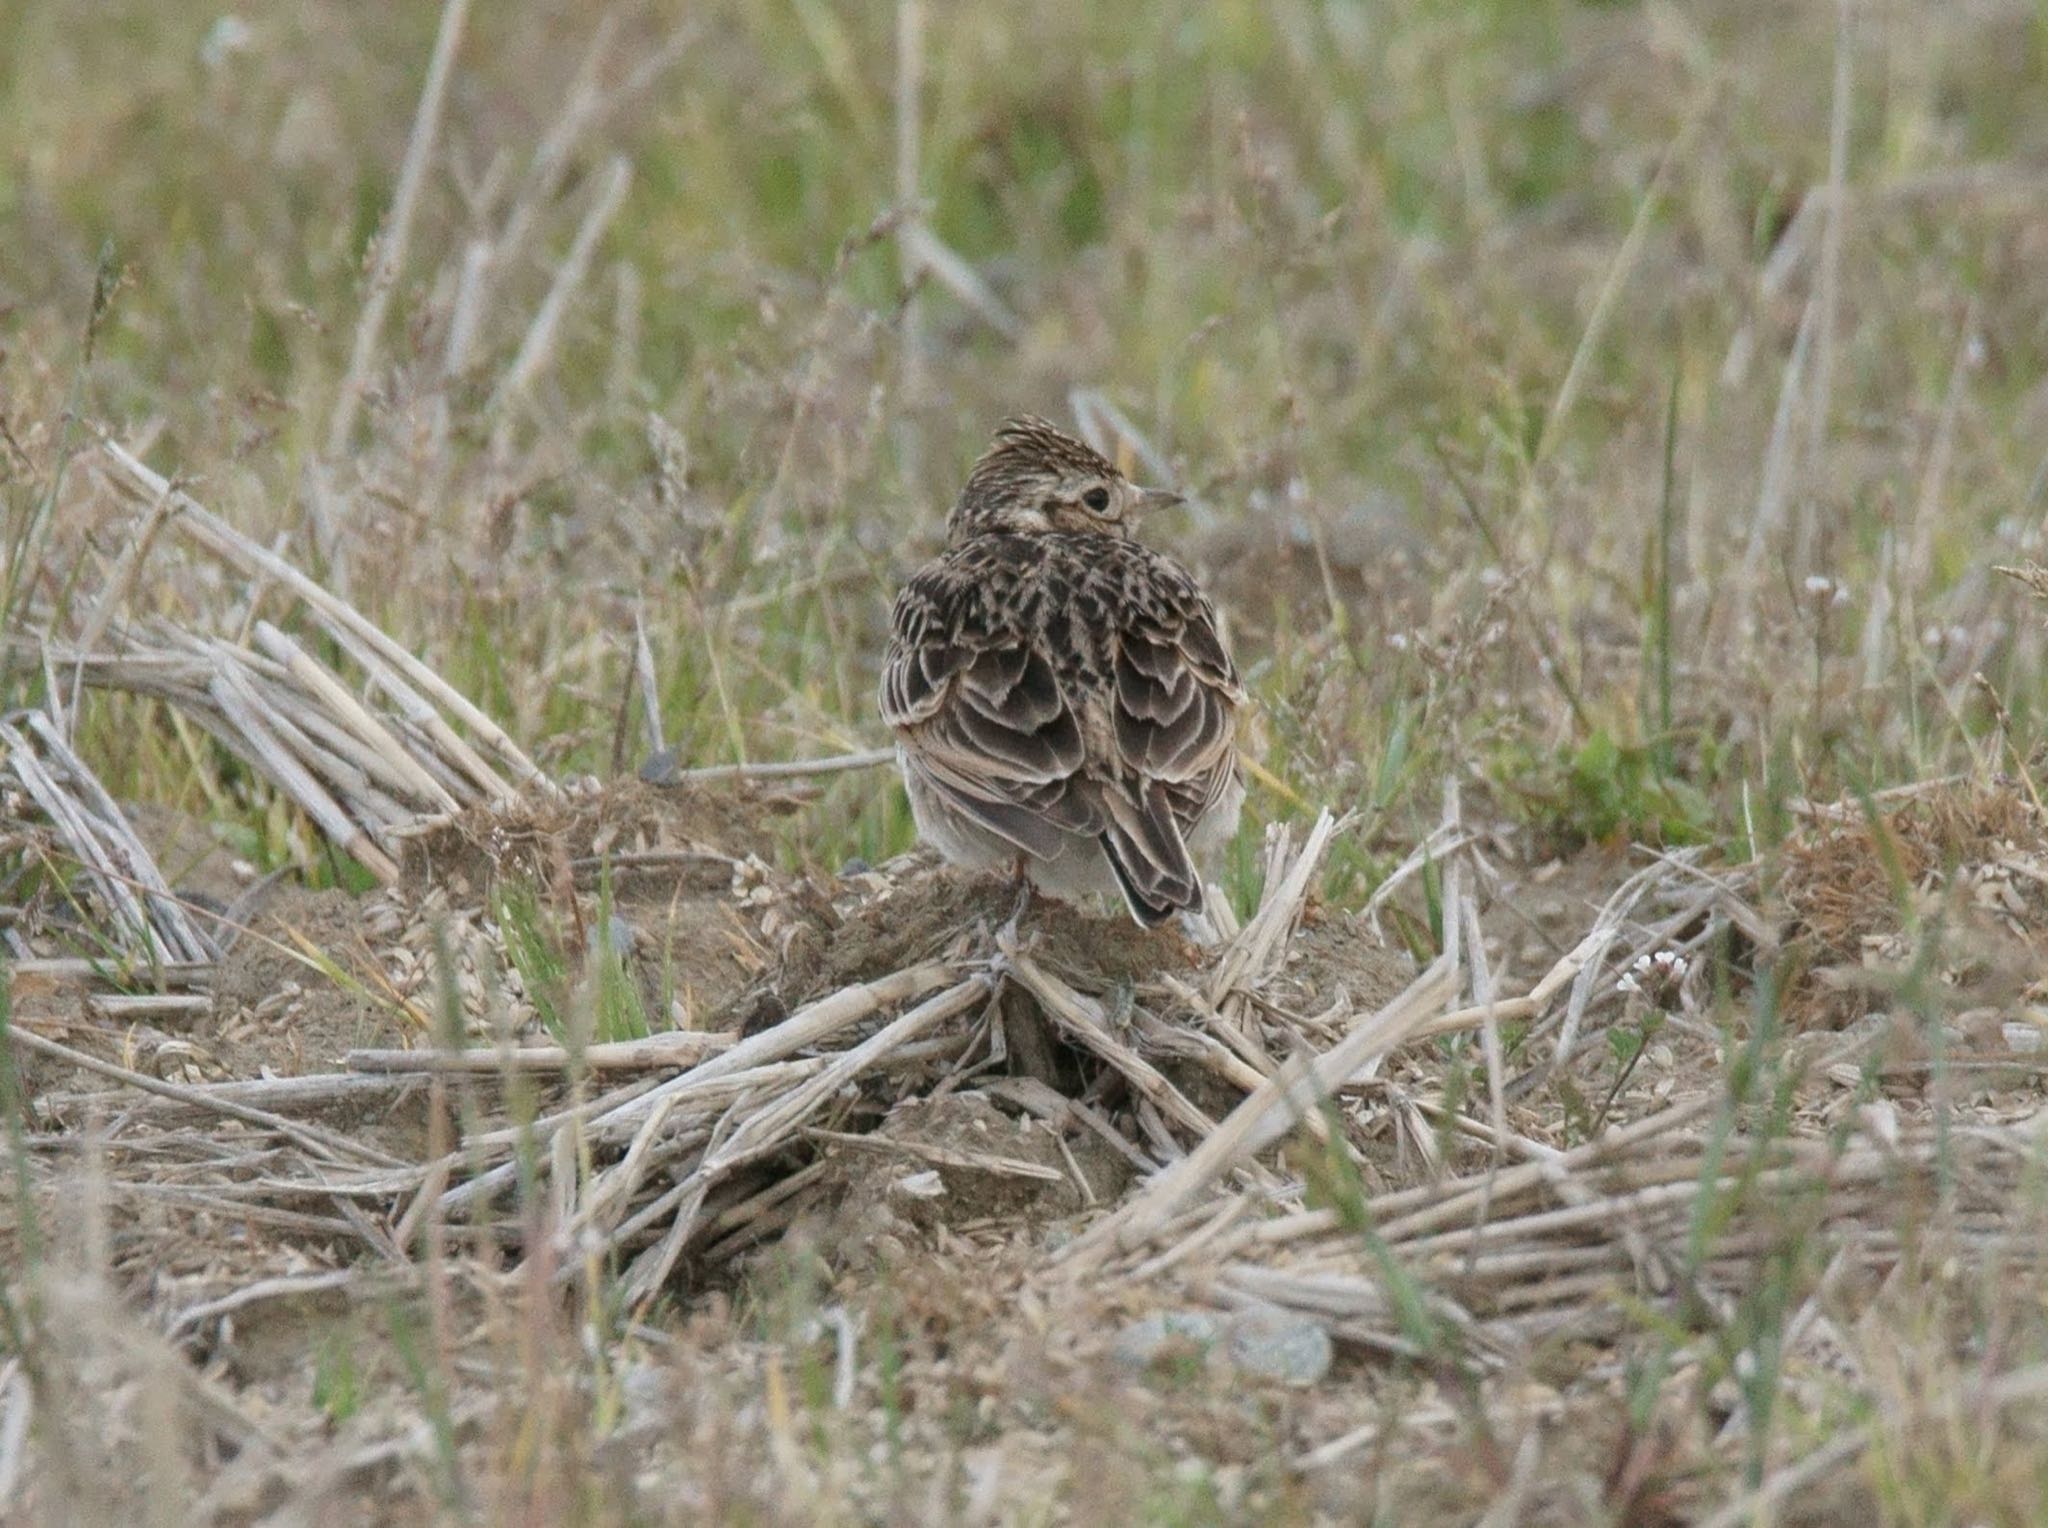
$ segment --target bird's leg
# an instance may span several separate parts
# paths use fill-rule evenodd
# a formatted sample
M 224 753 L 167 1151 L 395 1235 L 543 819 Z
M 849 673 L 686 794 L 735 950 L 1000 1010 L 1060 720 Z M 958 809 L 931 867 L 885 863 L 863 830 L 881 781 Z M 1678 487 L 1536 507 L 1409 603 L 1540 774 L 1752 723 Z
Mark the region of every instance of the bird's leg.
M 999 945 L 1013 943 L 1020 927 L 1023 916 L 1030 906 L 1033 888 L 1028 875 L 1028 857 L 1020 853 L 1015 859 L 1013 870 L 1015 893 L 1015 901 L 1012 912 L 998 937 Z

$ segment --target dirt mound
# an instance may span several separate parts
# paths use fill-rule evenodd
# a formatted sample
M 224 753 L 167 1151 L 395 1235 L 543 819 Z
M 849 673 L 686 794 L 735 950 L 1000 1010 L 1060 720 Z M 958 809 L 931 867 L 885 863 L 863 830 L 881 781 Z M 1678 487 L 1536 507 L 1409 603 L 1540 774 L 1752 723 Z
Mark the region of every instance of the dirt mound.
M 1928 789 L 1875 814 L 1830 812 L 1800 831 L 1787 848 L 1776 894 L 1787 945 L 1803 969 L 1787 1004 L 1787 1019 L 1798 1028 L 1840 1028 L 1896 1001 L 1914 961 L 1929 956 L 1940 1008 L 1950 1013 L 2033 1022 L 2044 988 L 2040 975 L 2048 949 L 2048 822 L 2014 783 Z
M 339 891 L 279 887 L 264 900 L 217 967 L 213 981 L 213 1044 L 233 1075 L 250 1076 L 265 1070 L 287 1075 L 335 1069 L 350 1048 L 407 1043 L 417 1032 L 379 979 L 382 939 L 374 901 Z
M 508 807 L 480 806 L 427 823 L 407 837 L 401 865 L 407 882 L 439 885 L 458 898 L 481 895 L 507 876 L 550 886 L 565 877 L 591 879 L 607 861 L 621 891 L 650 875 L 669 888 L 680 880 L 701 891 L 724 889 L 733 860 L 772 854 L 774 838 L 767 824 L 799 807 L 800 798 L 738 782 L 713 786 L 654 787 L 632 779 L 600 785 L 591 782 L 557 796 L 527 797 Z
M 827 938 L 805 943 L 810 965 L 792 965 L 783 993 L 798 1002 L 817 991 L 870 979 L 943 954 L 964 937 L 987 934 L 1007 923 L 1020 907 L 1014 883 L 1005 877 L 964 873 L 917 854 L 840 882 Z M 1172 928 L 1141 929 L 1124 916 L 1105 917 L 1034 895 L 1018 920 L 1035 953 L 1055 969 L 1071 975 L 1087 974 L 1104 981 L 1130 983 L 1160 970 L 1191 966 L 1197 952 Z
M 634 975 L 651 1028 L 727 1028 L 736 1012 L 779 1012 L 779 974 L 789 963 L 792 943 L 830 922 L 827 901 L 800 878 L 778 874 L 764 859 L 773 849 L 772 823 L 800 805 L 799 797 L 746 784 L 657 787 L 626 779 L 501 808 L 477 808 L 428 824 L 408 839 L 404 862 L 408 887 L 429 887 L 438 907 L 415 894 L 406 917 L 414 926 L 456 908 L 490 946 L 505 948 L 505 931 L 496 926 L 496 902 L 511 887 L 530 895 L 538 910 L 546 962 L 574 970 L 599 938 L 612 944 Z M 513 980 L 508 1000 L 517 1020 L 530 1018 L 530 995 Z M 419 986 L 417 959 L 398 979 L 409 993 Z
M 1396 995 L 1414 976 L 1414 964 L 1405 952 L 1388 946 L 1361 917 L 1312 909 L 1288 946 L 1286 959 L 1267 996 L 1300 1012 L 1312 1012 L 1341 1002 L 1362 1012 L 1374 1011 Z

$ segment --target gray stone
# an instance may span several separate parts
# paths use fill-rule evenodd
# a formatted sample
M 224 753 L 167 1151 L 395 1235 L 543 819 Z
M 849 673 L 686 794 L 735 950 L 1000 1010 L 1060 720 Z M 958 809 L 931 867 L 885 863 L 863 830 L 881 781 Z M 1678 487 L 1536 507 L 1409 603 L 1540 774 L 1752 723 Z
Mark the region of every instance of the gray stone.
M 1143 1372 L 1168 1355 L 1192 1353 L 1213 1370 L 1300 1387 L 1313 1386 L 1327 1375 L 1334 1357 L 1332 1341 L 1322 1326 L 1308 1317 L 1279 1310 L 1249 1309 L 1222 1316 L 1202 1310 L 1168 1310 L 1151 1313 L 1126 1325 L 1112 1341 L 1111 1356 L 1120 1366 Z
M 1278 1310 L 1247 1310 L 1234 1313 L 1224 1325 L 1223 1341 L 1215 1356 L 1243 1373 L 1299 1387 L 1313 1386 L 1326 1376 L 1333 1362 L 1333 1345 L 1325 1328 L 1306 1316 Z

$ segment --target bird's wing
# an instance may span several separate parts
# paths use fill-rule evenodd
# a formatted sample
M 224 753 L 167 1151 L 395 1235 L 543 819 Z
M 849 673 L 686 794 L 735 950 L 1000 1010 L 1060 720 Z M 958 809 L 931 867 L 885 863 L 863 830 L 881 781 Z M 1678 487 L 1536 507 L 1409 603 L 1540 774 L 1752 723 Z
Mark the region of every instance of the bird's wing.
M 1020 616 L 1013 570 L 955 556 L 928 567 L 907 585 L 895 608 L 880 694 L 882 715 L 902 743 L 906 760 L 961 813 L 1033 857 L 1050 858 L 1075 834 L 1093 836 L 1102 829 L 1100 808 L 1083 770 L 1089 760 L 1080 717 L 1064 691 L 1040 630 Z
M 1005 539 L 951 553 L 912 579 L 897 602 L 881 686 L 881 711 L 901 742 L 908 767 L 966 817 L 1031 856 L 1050 859 L 1077 837 L 1097 839 L 1134 917 L 1148 926 L 1203 902 L 1203 889 L 1185 838 L 1236 777 L 1234 716 L 1243 694 L 1208 600 L 1178 565 L 1131 542 L 1112 542 L 1081 553 L 1015 546 Z
M 1214 608 L 1183 569 L 1157 554 L 1143 552 L 1142 561 L 1124 578 L 1116 608 L 1122 613 L 1109 663 L 1112 759 L 1105 773 L 1103 845 L 1134 914 L 1145 922 L 1158 922 L 1175 909 L 1202 906 L 1202 883 L 1186 849 L 1186 836 L 1236 777 L 1235 714 L 1243 694 L 1233 665 L 1218 633 Z

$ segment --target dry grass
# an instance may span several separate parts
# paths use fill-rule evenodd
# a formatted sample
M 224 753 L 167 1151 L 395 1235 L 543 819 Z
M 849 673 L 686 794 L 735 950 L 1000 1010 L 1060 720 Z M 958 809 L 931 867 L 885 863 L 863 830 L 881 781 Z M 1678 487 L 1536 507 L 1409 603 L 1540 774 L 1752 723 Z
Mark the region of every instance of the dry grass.
M 0 896 L 10 1188 L 0 1196 L 0 1514 L 35 1522 L 1384 1521 L 1683 1523 L 2032 1521 L 2042 1496 L 2041 1074 L 2048 854 L 2040 797 L 2045 366 L 2040 19 L 2022 4 L 1221 6 L 485 6 L 452 2 L 367 23 L 327 7 L 42 6 L 0 47 Z M 1159 530 L 1218 590 L 1254 691 L 1251 818 L 1224 872 L 1219 942 L 1202 949 L 958 881 L 916 858 L 870 704 L 886 605 L 993 419 L 1024 408 L 1066 418 L 1190 504 Z M 1183 1337 L 1134 1367 L 1122 1338 L 1162 1310 L 1329 1339 L 1335 1365 L 1294 1388 Z

